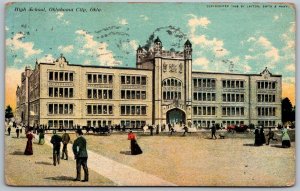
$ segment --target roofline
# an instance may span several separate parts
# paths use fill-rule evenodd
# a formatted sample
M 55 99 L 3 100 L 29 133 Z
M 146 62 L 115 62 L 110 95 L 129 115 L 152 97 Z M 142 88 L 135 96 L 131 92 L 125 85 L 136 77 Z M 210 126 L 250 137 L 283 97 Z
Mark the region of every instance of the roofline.
M 149 71 L 153 71 L 150 69 L 137 68 L 131 67 L 124 67 L 108 66 L 104 66 L 88 65 L 72 64 L 67 63 L 68 66 L 86 67 L 89 68 L 98 68 L 113 69 L 118 69 L 133 70 L 138 70 Z M 40 63 L 38 64 L 47 65 L 56 65 L 53 63 Z
M 232 73 L 216 72 L 212 72 L 196 71 L 192 71 L 192 73 L 196 73 L 211 74 L 215 74 L 230 75 L 235 75 L 250 76 L 261 76 L 261 74 L 246 74 L 236 73 Z M 282 77 L 282 75 L 275 75 L 271 74 L 271 77 Z

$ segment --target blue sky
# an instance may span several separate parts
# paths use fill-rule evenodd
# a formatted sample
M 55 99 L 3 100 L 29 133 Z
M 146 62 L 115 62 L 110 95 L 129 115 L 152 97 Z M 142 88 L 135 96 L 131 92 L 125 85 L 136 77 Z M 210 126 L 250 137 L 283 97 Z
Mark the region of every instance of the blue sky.
M 140 3 L 14 3 L 6 7 L 6 19 L 5 23 L 6 39 L 6 57 L 7 71 L 12 72 L 21 71 L 25 65 L 34 66 L 36 58 L 41 62 L 51 61 L 63 53 L 71 64 L 122 66 L 135 67 L 135 51 L 138 45 L 145 46 L 151 35 L 159 36 L 162 41 L 164 49 L 174 48 L 180 52 L 186 39 L 190 39 L 193 45 L 193 70 L 228 72 L 230 63 L 233 63 L 233 73 L 259 73 L 267 66 L 273 74 L 283 74 L 283 82 L 294 88 L 295 78 L 295 12 L 292 6 L 280 7 L 274 3 L 271 7 L 262 7 L 269 4 L 257 4 L 260 8 L 254 8 L 245 3 L 242 9 L 240 4 L 225 4 L 229 7 L 217 8 L 208 5 L 223 5 L 221 4 L 182 3 L 154 3 L 150 4 Z M 49 11 L 49 8 L 56 8 L 73 9 L 73 11 Z M 29 11 L 30 7 L 44 9 L 47 11 Z M 26 11 L 20 12 L 15 9 L 26 7 Z M 91 12 L 90 8 L 97 8 L 102 11 Z M 81 12 L 84 8 L 87 12 Z M 238 5 L 238 8 L 232 5 Z

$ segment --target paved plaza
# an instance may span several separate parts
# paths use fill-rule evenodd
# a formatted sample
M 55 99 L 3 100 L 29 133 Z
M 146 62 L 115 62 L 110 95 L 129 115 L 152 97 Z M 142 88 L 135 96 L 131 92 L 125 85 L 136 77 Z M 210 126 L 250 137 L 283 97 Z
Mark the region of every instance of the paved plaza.
M 85 135 L 88 144 L 89 156 L 88 164 L 90 175 L 90 180 L 88 183 L 84 182 L 73 182 L 72 179 L 76 176 L 75 162 L 69 146 L 69 152 L 70 156 L 68 161 L 62 160 L 59 166 L 52 166 L 52 148 L 49 142 L 51 134 L 46 134 L 46 145 L 33 144 L 33 149 L 34 155 L 30 156 L 23 155 L 27 140 L 23 132 L 20 139 L 15 138 L 15 133 L 10 136 L 5 135 L 5 169 L 6 183 L 10 185 L 18 185 L 22 186 L 29 185 L 82 186 L 130 186 L 134 185 L 191 186 L 292 186 L 295 180 L 295 143 L 292 141 L 292 147 L 287 149 L 280 148 L 281 142 L 272 142 L 269 146 L 253 147 L 254 140 L 243 136 L 232 138 L 219 139 L 215 140 L 209 139 L 209 134 L 201 134 L 182 136 L 178 134 L 174 136 L 165 135 L 153 136 L 138 134 L 138 142 L 144 154 L 135 156 L 130 155 L 129 142 L 125 133 L 114 133 L 109 136 L 91 135 Z M 75 134 L 71 134 L 72 142 L 75 138 Z

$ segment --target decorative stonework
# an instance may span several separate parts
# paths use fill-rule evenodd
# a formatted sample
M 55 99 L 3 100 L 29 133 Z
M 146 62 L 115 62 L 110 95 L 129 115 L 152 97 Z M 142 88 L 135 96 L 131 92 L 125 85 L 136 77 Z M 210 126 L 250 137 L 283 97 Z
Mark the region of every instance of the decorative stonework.
M 178 72 L 177 71 L 177 68 L 175 64 L 170 64 L 169 67 L 169 72 L 174 73 Z

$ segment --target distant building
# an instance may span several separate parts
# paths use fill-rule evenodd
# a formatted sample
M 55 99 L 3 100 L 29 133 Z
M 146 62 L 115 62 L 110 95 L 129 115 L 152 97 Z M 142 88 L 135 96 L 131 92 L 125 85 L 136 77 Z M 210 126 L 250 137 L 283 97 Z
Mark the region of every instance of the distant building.
M 214 123 L 218 123 L 224 126 L 232 124 L 249 124 L 269 126 L 274 126 L 281 122 L 281 113 L 282 75 L 272 75 L 266 67 L 260 74 L 246 74 L 203 72 L 192 71 L 192 44 L 187 40 L 184 45 L 184 49 L 181 53 L 174 50 L 167 51 L 162 49 L 162 43 L 158 37 L 154 42 L 154 46 L 147 50 L 141 47 L 137 48 L 136 63 L 136 68 L 93 66 L 71 64 L 62 56 L 52 63 L 37 63 L 32 71 L 28 66 L 22 74 L 21 85 L 17 89 L 17 106 L 16 111 L 18 120 L 30 125 L 43 124 L 48 126 L 69 128 L 77 124 L 83 126 L 98 126 L 118 124 L 133 127 L 139 127 L 145 124 L 156 124 L 179 123 L 193 124 L 199 127 L 206 127 Z

